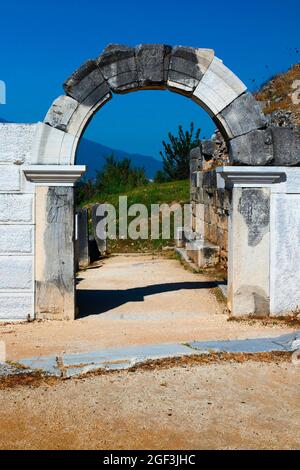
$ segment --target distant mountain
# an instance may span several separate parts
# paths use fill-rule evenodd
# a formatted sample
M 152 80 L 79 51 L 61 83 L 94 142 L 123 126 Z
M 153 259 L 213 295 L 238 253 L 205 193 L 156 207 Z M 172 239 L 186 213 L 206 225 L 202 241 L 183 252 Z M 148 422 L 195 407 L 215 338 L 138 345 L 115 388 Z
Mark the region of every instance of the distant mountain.
M 138 154 L 131 154 L 117 149 L 113 149 L 96 142 L 86 139 L 82 139 L 79 146 L 77 155 L 76 164 L 87 165 L 88 169 L 86 176 L 94 179 L 96 170 L 101 170 L 105 162 L 105 157 L 109 155 L 113 154 L 117 160 L 125 159 L 125 157 L 130 158 L 133 166 L 138 167 L 144 167 L 146 174 L 148 178 L 154 178 L 157 171 L 162 169 L 162 162 L 150 156 Z
M 143 167 L 148 178 L 154 178 L 157 171 L 162 169 L 162 162 L 150 156 L 139 154 L 131 154 L 117 149 L 113 149 L 96 142 L 86 139 L 82 139 L 79 145 L 76 162 L 77 164 L 86 165 L 88 168 L 86 175 L 89 178 L 95 178 L 95 170 L 101 170 L 104 165 L 106 156 L 113 154 L 117 160 L 125 159 L 125 157 L 130 158 L 133 166 L 138 167 Z M 0 123 L 7 123 L 8 121 L 0 117 Z

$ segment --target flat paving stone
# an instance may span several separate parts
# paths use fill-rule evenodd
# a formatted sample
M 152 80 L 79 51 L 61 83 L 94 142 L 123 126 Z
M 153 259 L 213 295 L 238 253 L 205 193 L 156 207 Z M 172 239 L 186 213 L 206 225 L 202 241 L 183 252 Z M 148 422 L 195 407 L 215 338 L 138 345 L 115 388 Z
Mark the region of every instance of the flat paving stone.
M 18 362 L 22 365 L 28 368 L 36 370 L 40 370 L 43 372 L 48 374 L 57 376 L 61 376 L 61 371 L 57 363 L 57 357 L 55 356 L 42 356 L 38 357 L 35 357 L 27 359 L 23 359 L 19 361 Z
M 184 344 L 161 344 L 134 346 L 123 348 L 114 348 L 84 353 L 62 354 L 59 358 L 54 356 L 36 357 L 22 360 L 18 362 L 30 370 L 39 370 L 51 375 L 68 377 L 81 375 L 93 370 L 123 370 L 150 360 L 155 360 L 176 357 L 188 356 L 198 354 L 208 354 L 212 352 L 251 353 L 271 352 L 275 351 L 292 352 L 300 349 L 300 331 L 289 334 L 282 335 L 274 338 L 260 338 L 239 340 L 217 341 L 204 341 L 202 342 L 194 341 Z M 0 375 L 6 374 L 7 375 L 11 374 L 24 372 L 24 369 L 18 369 L 6 364 L 0 365 Z
M 300 348 L 300 332 L 297 332 L 288 334 L 273 338 L 260 338 L 240 340 L 218 341 L 209 341 L 199 342 L 195 341 L 187 344 L 192 348 L 199 351 L 205 351 L 241 353 L 255 353 L 264 352 L 281 351 L 292 352 Z

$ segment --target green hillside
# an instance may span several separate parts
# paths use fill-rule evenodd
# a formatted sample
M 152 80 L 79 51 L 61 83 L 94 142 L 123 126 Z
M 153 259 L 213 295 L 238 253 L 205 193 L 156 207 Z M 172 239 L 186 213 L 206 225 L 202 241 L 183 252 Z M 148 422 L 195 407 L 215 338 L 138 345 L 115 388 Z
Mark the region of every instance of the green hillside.
M 128 208 L 133 204 L 144 204 L 147 208 L 150 216 L 151 204 L 160 204 L 164 203 L 168 204 L 179 203 L 182 205 L 189 202 L 189 180 L 182 180 L 180 181 L 174 181 L 166 183 L 151 183 L 131 190 L 126 193 L 114 194 L 99 194 L 91 199 L 83 203 L 82 206 L 89 208 L 94 204 L 105 203 L 110 203 L 116 208 L 117 216 L 117 227 L 119 218 L 118 210 L 119 196 L 127 196 L 128 200 Z M 109 240 L 109 250 L 111 253 L 116 252 L 149 252 L 162 250 L 164 246 L 169 246 L 174 244 L 174 240 L 129 240 L 131 239 L 123 240 L 118 239 L 116 240 Z M 149 220 L 149 228 L 150 226 L 150 218 Z M 172 230 L 173 228 L 173 220 L 172 222 Z

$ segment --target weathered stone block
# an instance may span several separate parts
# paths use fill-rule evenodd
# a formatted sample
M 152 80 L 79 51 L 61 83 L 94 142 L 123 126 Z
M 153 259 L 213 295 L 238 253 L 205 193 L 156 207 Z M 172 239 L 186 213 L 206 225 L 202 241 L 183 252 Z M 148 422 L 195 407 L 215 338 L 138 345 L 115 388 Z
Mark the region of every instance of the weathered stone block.
M 170 61 L 167 86 L 176 91 L 181 92 L 192 93 L 210 65 L 214 57 L 214 51 L 210 49 L 198 49 L 190 47 L 176 46 L 172 50 Z
M 76 209 L 76 218 L 75 243 L 75 247 L 76 265 L 81 269 L 86 268 L 89 264 L 89 245 L 88 222 L 88 210 L 84 208 L 82 209 Z
M 57 98 L 52 104 L 44 120 L 45 123 L 51 126 L 66 132 L 70 120 L 73 114 L 79 105 L 78 101 L 68 96 L 63 95 Z
M 203 187 L 210 190 L 217 188 L 217 178 L 216 173 L 213 169 L 212 171 L 203 172 Z
M 27 320 L 29 316 L 32 318 L 34 317 L 34 294 L 0 294 L 0 321 L 6 321 L 23 320 Z
M 236 76 L 224 65 L 220 59 L 215 57 L 198 85 L 193 93 L 192 99 L 206 109 L 211 116 L 217 115 L 219 113 L 240 95 L 246 91 L 246 87 L 237 76 Z
M 216 148 L 216 144 L 215 141 L 211 140 L 202 140 L 201 143 L 202 153 L 206 158 L 208 157 L 212 158 Z
M 29 254 L 33 252 L 33 226 L 29 226 L 23 225 L 24 226 L 12 225 L 0 225 L 0 253 L 3 254 L 20 253 Z
M 136 47 L 136 57 L 139 85 L 142 87 L 155 87 L 164 88 L 166 85 L 170 56 L 172 48 L 166 45 L 150 44 L 146 44 L 144 45 L 140 45 Z
M 64 83 L 64 87 L 66 94 L 70 96 L 80 103 L 87 99 L 88 96 L 97 88 L 102 87 L 103 91 L 103 96 L 108 93 L 109 93 L 109 89 L 106 83 L 102 73 L 98 67 L 95 61 L 90 60 L 84 64 Z
M 138 77 L 137 66 L 135 56 L 135 50 L 136 49 L 121 45 L 112 45 L 107 48 L 104 51 L 97 59 L 97 64 L 101 71 L 104 77 L 108 82 L 109 86 L 114 92 L 118 93 L 129 91 L 138 87 Z
M 22 163 L 30 163 L 31 155 L 31 148 L 36 128 L 36 124 L 8 124 L 0 123 L 0 162 L 8 162 L 21 164 Z
M 28 256 L 0 256 L 0 290 L 4 291 L 15 290 L 22 290 L 33 291 L 33 258 Z
M 0 194 L 0 222 L 4 223 L 11 222 L 29 223 L 33 222 L 33 195 L 29 194 Z
M 270 269 L 270 188 L 233 188 L 233 206 L 230 216 L 231 233 L 229 237 L 229 276 L 228 291 L 229 307 L 234 316 L 245 316 L 249 315 L 262 316 L 268 316 L 270 309 L 269 303 Z
M 279 166 L 300 166 L 300 131 L 287 128 L 275 127 L 277 128 L 272 128 L 273 141 L 274 149 L 274 165 Z
M 260 104 L 255 99 L 252 94 L 247 92 L 241 95 L 236 99 L 220 113 L 214 117 L 217 126 L 223 128 L 223 132 L 230 139 L 247 133 L 253 130 L 266 127 L 267 123 L 266 117 L 262 113 Z
M 272 131 L 269 129 L 265 130 L 256 130 L 244 135 L 231 140 L 229 144 L 230 156 L 230 161 L 235 164 L 248 165 L 270 165 L 274 160 Z
M 36 314 L 37 318 L 48 319 L 74 319 L 75 315 L 75 283 L 74 260 L 74 249 L 73 245 L 74 233 L 74 196 L 72 187 L 36 187 L 36 259 Z
M 97 226 L 99 222 L 104 218 L 102 217 L 97 215 L 97 210 L 99 206 L 100 205 L 96 204 L 92 206 L 92 222 L 94 238 L 95 238 L 99 251 L 101 255 L 105 254 L 107 249 L 107 243 L 106 239 L 99 238 L 97 231 Z
M 96 112 L 108 101 L 112 98 L 112 93 L 103 94 L 106 92 L 107 88 L 101 85 L 93 91 L 76 109 L 72 115 L 70 119 L 66 128 L 67 133 L 75 136 L 79 139 L 84 131 L 85 127 Z
M 16 165 L 1 165 L 0 170 L 0 191 L 16 191 L 20 190 L 20 167 Z

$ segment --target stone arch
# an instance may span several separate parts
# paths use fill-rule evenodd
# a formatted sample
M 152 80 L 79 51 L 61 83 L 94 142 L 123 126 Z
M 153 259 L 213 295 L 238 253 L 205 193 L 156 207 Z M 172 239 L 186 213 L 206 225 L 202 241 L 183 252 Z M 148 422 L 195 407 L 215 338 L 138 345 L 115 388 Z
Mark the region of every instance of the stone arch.
M 251 251 L 247 243 L 247 235 L 241 229 L 246 230 L 239 214 L 237 201 L 244 186 L 257 187 L 261 192 L 261 184 L 271 184 L 278 179 L 278 172 L 271 172 L 266 168 L 256 168 L 274 162 L 273 135 L 259 105 L 243 83 L 215 55 L 213 50 L 179 46 L 173 47 L 165 45 L 140 45 L 134 48 L 120 45 L 110 45 L 97 59 L 87 61 L 67 79 L 64 85 L 65 94 L 54 101 L 47 113 L 43 123 L 38 123 L 31 155 L 31 165 L 23 169 L 27 179 L 35 183 L 36 217 L 36 293 L 36 318 L 74 318 L 76 310 L 74 260 L 74 202 L 73 185 L 86 168 L 75 165 L 76 149 L 86 127 L 95 113 L 116 94 L 151 89 L 168 90 L 181 94 L 194 101 L 208 112 L 225 138 L 229 148 L 231 165 L 216 170 L 232 189 L 232 203 L 230 231 L 228 303 L 232 312 L 237 315 L 244 314 L 244 300 L 249 299 L 246 315 L 256 313 L 256 293 L 260 296 L 263 288 L 267 300 L 269 295 L 269 248 L 260 244 Z M 257 285 L 241 290 L 250 278 L 256 279 L 257 264 L 249 262 L 257 258 L 262 260 L 262 274 Z M 243 260 L 244 278 L 235 275 L 240 269 L 239 260 Z
M 74 165 L 77 147 L 84 130 L 95 113 L 112 98 L 113 93 L 121 94 L 141 90 L 153 89 L 166 90 L 182 94 L 197 103 L 208 112 L 229 144 L 230 156 L 232 164 L 261 165 L 268 164 L 272 159 L 272 136 L 265 130 L 267 123 L 258 103 L 239 78 L 225 66 L 221 60 L 216 57 L 213 50 L 180 46 L 173 47 L 166 45 L 144 44 L 134 48 L 121 45 L 109 45 L 98 58 L 86 62 L 68 78 L 64 84 L 65 95 L 59 96 L 53 103 L 47 113 L 43 123 L 39 123 L 34 142 L 31 164 L 36 165 L 46 164 L 55 165 Z M 255 139 L 250 137 L 255 133 Z

